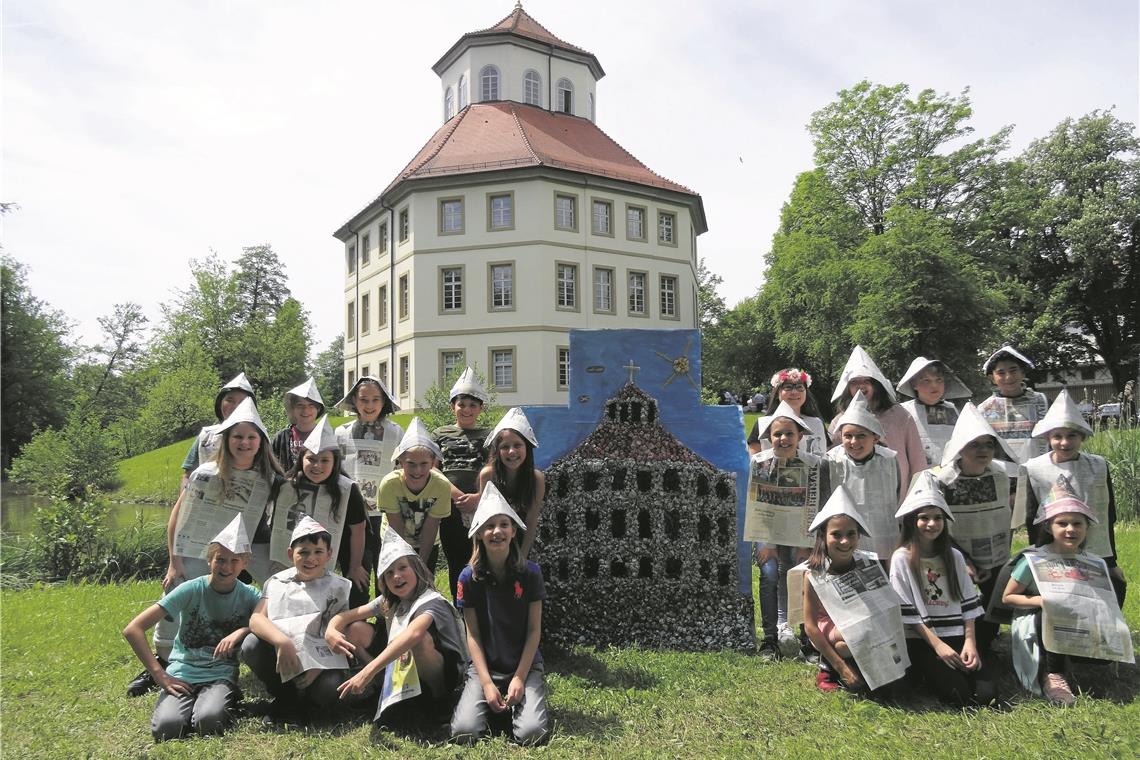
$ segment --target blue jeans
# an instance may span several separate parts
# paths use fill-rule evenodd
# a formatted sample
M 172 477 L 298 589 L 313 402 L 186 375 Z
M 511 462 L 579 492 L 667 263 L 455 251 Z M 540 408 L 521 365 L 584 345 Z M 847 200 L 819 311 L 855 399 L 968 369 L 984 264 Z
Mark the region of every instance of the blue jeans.
M 794 547 L 776 545 L 767 547 L 776 549 L 776 556 L 760 566 L 759 592 L 761 612 L 761 622 L 765 640 L 773 642 L 777 641 L 777 628 L 779 624 L 787 622 L 788 606 L 787 572 L 792 565 Z M 754 551 L 766 547 L 761 543 L 756 543 Z

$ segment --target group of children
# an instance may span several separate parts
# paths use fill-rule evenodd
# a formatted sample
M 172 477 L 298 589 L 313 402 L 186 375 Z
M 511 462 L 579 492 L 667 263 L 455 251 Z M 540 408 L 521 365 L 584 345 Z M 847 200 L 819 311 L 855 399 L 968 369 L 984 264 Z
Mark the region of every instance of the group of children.
M 811 524 L 804 536 L 788 534 L 788 545 L 754 544 L 755 560 L 761 571 L 762 657 L 788 656 L 798 650 L 819 661 L 819 689 L 882 687 L 904 675 L 949 703 L 987 705 L 997 698 L 990 662 L 992 645 L 1002 622 L 1011 623 L 1013 661 L 1021 683 L 1059 705 L 1073 705 L 1069 658 L 1132 661 L 1131 642 L 1121 612 L 1127 583 L 1115 557 L 1115 505 L 1106 460 L 1079 449 L 1092 430 L 1064 390 L 1050 407 L 1041 394 L 1025 388 L 1024 377 L 1032 362 L 1006 345 L 989 357 L 982 369 L 995 386 L 994 394 L 976 407 L 968 401 L 960 410 L 946 399 L 969 397 L 968 388 L 940 361 L 917 357 L 894 390 L 864 349 L 854 348 L 833 398 L 840 412 L 828 428 L 835 446 L 827 451 L 818 412 L 805 393 L 812 380 L 802 369 L 786 369 L 774 375 L 768 415 L 759 420 L 748 443 L 753 452 L 748 499 L 765 513 L 765 501 L 787 473 L 799 470 L 779 496 L 784 509 L 791 494 Z M 802 580 L 803 641 L 796 641 L 788 611 L 789 578 Z M 1032 548 L 1011 557 L 1012 531 L 1025 525 Z M 1074 593 L 1083 599 L 1076 614 L 1066 602 Z M 859 669 L 861 658 L 874 674 L 873 686 Z M 895 390 L 914 399 L 897 405 Z M 871 650 L 894 652 L 885 661 Z
M 219 390 L 215 407 L 218 423 L 203 429 L 186 457 L 184 486 L 168 521 L 169 567 L 163 581 L 164 597 L 132 620 L 122 632 L 146 668 L 128 687 L 130 697 L 161 689 L 151 723 L 156 742 L 188 734 L 220 734 L 234 720 L 239 656 L 271 696 L 270 715 L 287 723 L 336 714 L 344 706 L 375 707 L 375 720 L 384 727 L 409 728 L 449 716 L 453 740 L 472 743 L 487 733 L 490 713 L 510 718 L 512 736 L 522 744 L 541 743 L 549 733 L 540 642 L 544 584 L 539 566 L 527 560 L 544 492 L 543 474 L 534 467 L 536 436 L 523 411 L 514 408 L 490 431 L 477 424 L 489 395 L 468 367 L 449 395 L 456 422 L 429 433 L 417 416 L 405 431 L 387 417 L 398 409 L 380 378 L 363 376 L 337 406 L 357 416 L 334 431 L 312 378 L 284 395 L 290 424 L 271 439 L 256 410 L 253 388 L 243 373 Z M 441 543 L 446 558 L 455 605 L 434 590 L 434 570 Z M 153 652 L 145 632 L 154 626 Z M 342 574 L 328 571 L 332 560 Z

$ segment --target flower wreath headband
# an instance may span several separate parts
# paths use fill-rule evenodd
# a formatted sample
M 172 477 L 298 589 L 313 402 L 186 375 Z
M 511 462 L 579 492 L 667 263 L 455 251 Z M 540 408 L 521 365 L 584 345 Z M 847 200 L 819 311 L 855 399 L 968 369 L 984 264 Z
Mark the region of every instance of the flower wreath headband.
M 805 371 L 795 368 L 790 368 L 778 372 L 772 376 L 770 384 L 773 389 L 777 389 L 781 384 L 788 383 L 803 383 L 805 387 L 810 387 L 812 383 L 811 376 Z

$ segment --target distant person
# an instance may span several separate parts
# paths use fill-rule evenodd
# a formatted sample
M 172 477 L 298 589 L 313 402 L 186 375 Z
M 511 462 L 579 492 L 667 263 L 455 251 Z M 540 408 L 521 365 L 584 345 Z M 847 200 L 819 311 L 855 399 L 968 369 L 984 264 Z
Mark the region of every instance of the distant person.
M 999 436 L 1008 442 L 1021 463 L 1046 452 L 1045 440 L 1032 438 L 1033 427 L 1047 414 L 1048 402 L 1044 395 L 1027 387 L 1026 376 L 1028 371 L 1034 369 L 1034 364 L 1024 355 L 1009 345 L 1005 345 L 989 356 L 983 365 L 983 372 L 990 380 L 994 387 L 993 394 L 978 404 L 978 410 Z
M 315 426 L 317 421 L 325 412 L 325 405 L 313 378 L 311 376 L 303 383 L 293 388 L 284 394 L 283 402 L 289 424 L 274 436 L 272 442 L 272 450 L 284 470 L 292 469 L 303 448 L 303 443 Z
M 899 393 L 913 398 L 900 405 L 914 419 L 926 457 L 927 465 L 932 467 L 942 462 L 942 450 L 950 437 L 958 418 L 958 409 L 949 399 L 969 399 L 972 394 L 968 387 L 941 361 L 920 356 L 913 360 L 895 388 Z

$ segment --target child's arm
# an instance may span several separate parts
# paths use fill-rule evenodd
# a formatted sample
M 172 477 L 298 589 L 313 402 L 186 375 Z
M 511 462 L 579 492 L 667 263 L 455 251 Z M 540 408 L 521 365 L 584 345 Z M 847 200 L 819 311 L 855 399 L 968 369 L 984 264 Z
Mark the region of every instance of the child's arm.
M 530 550 L 537 537 L 538 524 L 545 493 L 545 477 L 543 472 L 535 469 L 535 490 L 534 499 L 529 507 L 525 516 L 526 530 L 520 547 L 523 560 L 528 559 Z
M 1104 527 L 1108 534 L 1111 557 L 1107 558 L 1111 560 L 1113 564 L 1109 567 L 1110 574 L 1121 581 L 1126 581 L 1122 566 L 1117 563 L 1117 553 L 1115 539 L 1115 532 L 1116 512 L 1114 492 L 1111 476 L 1111 470 L 1106 470 L 1106 483 L 1108 494 L 1108 512 Z
M 426 637 L 430 636 L 430 627 L 434 621 L 430 614 L 425 613 L 417 616 L 394 640 L 390 641 L 384 650 L 355 675 L 339 686 L 338 691 L 341 698 L 362 693 L 369 683 L 389 664 L 413 649 Z
M 171 511 L 167 527 L 168 568 L 163 580 L 162 585 L 164 592 L 168 592 L 176 585 L 178 580 L 184 577 L 184 572 L 181 560 L 174 552 L 174 537 L 181 507 L 186 494 L 186 488 L 182 489 Z
M 428 515 L 424 521 L 420 532 L 418 553 L 426 565 L 428 565 L 428 560 L 434 546 L 438 531 L 440 518 Z
M 1028 586 L 1011 578 L 1003 592 L 1002 597 L 1002 602 L 1008 606 L 1026 609 L 1039 609 L 1043 607 L 1043 599 L 1039 596 L 1028 596 L 1023 593 Z
M 965 641 L 960 656 L 963 664 L 967 670 L 976 670 L 980 669 L 982 662 L 977 650 L 975 626 L 975 619 L 969 619 L 964 622 L 965 634 Z
M 268 599 L 262 599 L 250 616 L 249 629 L 261 639 L 274 646 L 277 653 L 277 664 L 276 669 L 278 673 L 289 672 L 296 672 L 302 669 L 299 657 L 292 640 L 281 631 L 267 616 Z
M 805 631 L 815 647 L 828 661 L 847 685 L 853 688 L 857 686 L 860 682 L 859 676 L 838 653 L 828 639 L 820 632 L 816 621 L 818 608 L 821 604 L 813 588 L 809 579 L 805 578 L 804 587 L 804 623 Z
M 356 656 L 355 646 L 346 635 L 346 631 L 353 623 L 366 620 L 376 614 L 371 602 L 359 607 L 339 613 L 330 620 L 326 628 L 325 640 L 334 652 L 348 656 Z
M 252 630 L 247 626 L 243 626 L 225 637 L 216 645 L 214 652 L 215 659 L 226 659 L 235 657 L 237 652 L 240 648 L 242 643 Z
M 538 649 L 541 633 L 542 600 L 530 602 L 528 607 L 527 620 L 527 637 L 520 658 L 519 663 L 508 687 L 505 703 L 507 707 L 520 704 L 523 698 L 526 679 Z
M 500 713 L 506 710 L 507 706 L 502 695 L 492 681 L 481 643 L 481 633 L 479 629 L 478 617 L 473 609 L 464 607 L 463 612 L 467 635 L 469 655 L 483 690 L 485 700 L 493 712 Z
M 166 616 L 166 611 L 160 604 L 153 604 L 131 620 L 121 633 L 130 645 L 136 656 L 140 660 L 157 684 L 172 695 L 189 695 L 192 690 L 190 684 L 168 674 L 156 658 L 146 637 L 146 632 Z
M 367 591 L 370 581 L 369 571 L 363 566 L 363 559 L 366 537 L 365 525 L 363 521 L 349 526 L 349 563 L 346 575 L 358 589 Z

